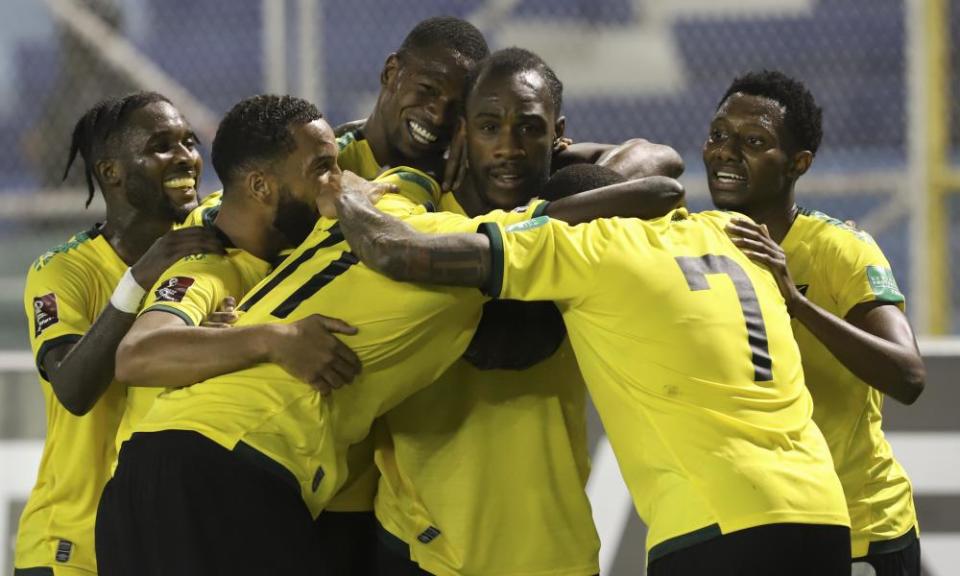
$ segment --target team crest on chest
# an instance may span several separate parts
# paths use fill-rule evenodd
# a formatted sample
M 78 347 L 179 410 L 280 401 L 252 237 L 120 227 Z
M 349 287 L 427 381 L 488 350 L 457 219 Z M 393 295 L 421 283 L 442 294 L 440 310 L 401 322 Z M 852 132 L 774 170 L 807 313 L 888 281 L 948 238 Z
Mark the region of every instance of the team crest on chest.
M 187 291 L 194 282 L 194 278 L 174 276 L 166 280 L 159 286 L 155 292 L 155 297 L 158 302 L 181 302 Z
M 52 292 L 41 296 L 33 298 L 33 307 L 35 318 L 35 337 L 39 336 L 46 328 L 58 322 L 58 315 L 56 294 Z

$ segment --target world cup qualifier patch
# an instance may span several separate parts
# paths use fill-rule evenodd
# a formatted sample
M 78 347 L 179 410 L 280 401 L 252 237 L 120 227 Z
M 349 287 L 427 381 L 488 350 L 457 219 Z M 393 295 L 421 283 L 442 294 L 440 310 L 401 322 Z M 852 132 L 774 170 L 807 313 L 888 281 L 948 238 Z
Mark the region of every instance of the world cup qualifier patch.
M 194 282 L 194 278 L 174 276 L 166 280 L 159 286 L 155 292 L 155 297 L 158 302 L 181 302 L 187 291 Z
M 39 336 L 46 328 L 58 322 L 58 315 L 56 295 L 52 292 L 45 295 L 33 298 L 33 306 L 35 318 L 35 337 Z
M 890 269 L 871 265 L 866 266 L 866 276 L 872 292 L 878 301 L 893 302 L 903 302 L 904 298 Z

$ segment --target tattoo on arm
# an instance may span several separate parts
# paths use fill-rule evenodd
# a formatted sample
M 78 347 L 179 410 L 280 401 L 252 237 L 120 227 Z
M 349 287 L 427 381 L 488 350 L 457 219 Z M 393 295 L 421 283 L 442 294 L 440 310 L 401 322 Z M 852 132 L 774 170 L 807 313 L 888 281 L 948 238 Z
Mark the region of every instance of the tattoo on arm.
M 481 234 L 431 235 L 420 233 L 401 221 L 380 211 L 361 199 L 345 194 L 338 199 L 338 212 L 341 229 L 353 251 L 367 266 L 396 280 L 450 285 L 480 287 L 486 283 L 490 273 L 491 261 L 489 239 Z

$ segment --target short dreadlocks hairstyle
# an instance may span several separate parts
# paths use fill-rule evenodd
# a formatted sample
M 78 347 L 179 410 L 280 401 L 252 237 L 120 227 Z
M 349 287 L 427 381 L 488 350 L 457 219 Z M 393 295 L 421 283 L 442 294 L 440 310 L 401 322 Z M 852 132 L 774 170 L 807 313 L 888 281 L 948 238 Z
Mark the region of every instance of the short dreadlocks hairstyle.
M 758 72 L 749 72 L 735 79 L 725 93 L 718 104 L 717 109 L 733 94 L 739 93 L 768 98 L 777 102 L 785 108 L 785 124 L 797 145 L 802 149 L 816 154 L 822 139 L 822 109 L 817 104 L 812 94 L 802 82 L 788 76 L 780 71 L 763 70 Z
M 87 111 L 77 122 L 73 130 L 68 160 L 62 177 L 65 181 L 78 154 L 82 157 L 84 164 L 84 172 L 88 190 L 88 196 L 85 206 L 89 207 L 95 193 L 95 165 L 114 149 L 120 135 L 126 127 L 132 112 L 156 102 L 171 102 L 164 96 L 155 92 L 135 92 L 124 96 L 104 99 Z
M 544 79 L 548 93 L 553 103 L 555 114 L 559 117 L 562 104 L 563 85 L 554 72 L 541 57 L 530 51 L 516 47 L 512 47 L 497 51 L 471 69 L 468 73 L 464 89 L 464 106 L 482 74 L 514 74 L 530 70 L 538 72 Z
M 226 183 L 236 176 L 239 171 L 249 168 L 254 164 L 274 161 L 293 151 L 296 147 L 290 127 L 307 124 L 323 117 L 315 105 L 303 99 L 291 96 L 257 95 L 241 101 L 228 112 L 219 124 L 212 146 L 211 158 L 214 167 L 222 182 Z
M 447 16 L 440 16 L 426 19 L 417 24 L 408 34 L 403 41 L 397 53 L 401 58 L 412 51 L 438 46 L 457 52 L 472 63 L 478 62 L 490 54 L 488 45 L 482 33 L 472 24 L 459 18 Z

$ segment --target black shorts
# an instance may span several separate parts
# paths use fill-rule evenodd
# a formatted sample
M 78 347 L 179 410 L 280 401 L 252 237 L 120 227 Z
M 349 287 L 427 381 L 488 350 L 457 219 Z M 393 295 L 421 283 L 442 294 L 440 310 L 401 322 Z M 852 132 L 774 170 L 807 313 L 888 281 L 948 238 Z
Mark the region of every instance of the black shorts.
M 415 562 L 410 558 L 409 547 L 405 542 L 385 529 L 377 522 L 377 576 L 432 576 L 429 572 L 425 571 Z
M 854 576 L 861 573 L 879 576 L 921 576 L 921 552 L 919 540 L 914 529 L 906 534 L 894 540 L 880 543 L 871 543 L 870 550 L 867 556 L 853 559 L 853 572 Z M 872 573 L 866 566 L 857 566 L 862 563 L 869 565 L 873 569 Z
M 432 576 L 432 574 L 422 569 L 417 563 L 410 559 L 409 546 L 377 523 L 377 561 L 378 569 L 377 576 Z
M 841 526 L 802 524 L 771 524 L 746 529 L 715 537 L 666 554 L 650 562 L 647 572 L 648 576 L 681 576 L 707 574 L 714 576 L 793 576 L 850 576 L 850 533 L 848 528 Z
M 245 450 L 230 451 L 194 431 L 170 431 L 139 433 L 123 444 L 115 476 L 107 483 L 100 501 L 96 526 L 96 551 L 100 575 L 207 575 L 318 574 L 319 545 L 314 521 L 288 471 L 244 444 Z
M 323 511 L 315 521 L 320 543 L 320 573 L 339 576 L 374 576 L 377 572 L 377 552 L 376 537 L 377 523 L 373 512 L 355 512 Z

